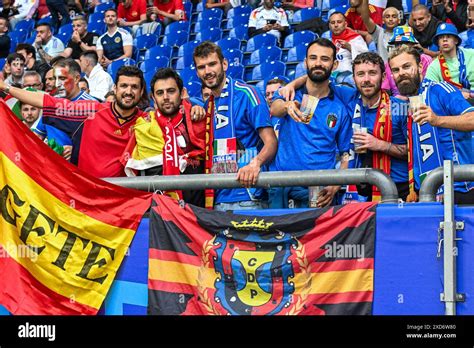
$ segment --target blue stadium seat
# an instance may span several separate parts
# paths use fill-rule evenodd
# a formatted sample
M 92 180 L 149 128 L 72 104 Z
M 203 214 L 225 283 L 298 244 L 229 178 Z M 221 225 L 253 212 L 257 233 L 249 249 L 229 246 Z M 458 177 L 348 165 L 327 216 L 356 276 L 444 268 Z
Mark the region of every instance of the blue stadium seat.
M 90 14 L 88 19 L 88 23 L 90 23 L 100 21 L 104 22 L 104 14 L 99 12 Z
M 6 58 L 0 58 L 0 70 L 2 70 L 6 62 Z
M 205 1 L 199 1 L 199 2 L 196 7 L 196 12 L 200 12 L 204 11 L 204 9 Z
M 268 46 L 266 47 L 262 47 L 255 51 L 251 53 L 249 64 L 253 65 L 257 65 L 268 62 L 281 60 L 282 55 L 282 51 L 279 47 L 273 46 Z
M 310 19 L 317 18 L 321 16 L 321 10 L 318 8 L 313 7 L 309 8 L 304 8 L 295 12 L 293 17 L 292 19 L 292 23 L 299 23 Z
M 55 35 L 55 36 L 63 42 L 64 46 L 68 46 L 67 45 L 71 38 L 72 34 L 72 33 L 66 31 L 64 32 L 60 32 Z
M 235 15 L 235 16 L 228 19 L 226 26 L 227 29 L 231 29 L 237 26 L 244 24 L 248 24 L 249 20 L 249 15 L 244 13 L 243 13 L 239 15 Z
M 279 61 L 273 61 L 275 62 L 264 63 L 253 68 L 252 75 L 252 81 L 256 81 L 275 76 L 280 75 L 284 75 L 286 67 L 285 64 Z
M 205 28 L 201 31 L 196 34 L 195 40 L 200 41 L 217 41 L 221 39 L 222 37 L 222 31 L 220 28 L 216 28 L 210 27 L 212 28 Z
M 316 39 L 318 35 L 310 31 L 300 31 L 289 35 L 285 38 L 284 43 L 284 48 L 291 48 L 302 43 L 309 43 Z
M 178 32 L 171 33 L 165 36 L 163 40 L 163 44 L 165 45 L 172 46 L 180 46 L 184 44 L 188 41 L 189 32 L 187 31 L 176 31 Z
M 196 73 L 196 69 L 193 67 L 189 67 L 182 70 L 178 71 L 178 73 L 184 82 L 185 84 L 191 81 L 196 81 L 200 82 L 200 80 L 197 75 Z
M 36 39 L 36 30 L 34 31 L 33 32 L 32 36 L 31 36 L 24 41 L 24 43 L 28 43 L 29 44 L 34 45 L 34 43 Z
M 43 23 L 47 23 L 51 24 L 52 23 L 52 19 L 51 15 L 44 17 L 37 21 L 36 25 Z
M 156 46 L 159 38 L 157 34 L 144 34 L 137 37 L 133 40 L 133 45 L 137 50 L 136 58 L 135 59 L 136 61 L 140 61 L 144 56 L 145 55 L 145 51 L 152 47 Z
M 328 19 L 331 14 L 335 12 L 340 12 L 344 14 L 345 14 L 350 7 L 347 5 L 343 5 L 333 8 L 330 9 L 327 14 L 327 18 L 325 19 Z
M 329 5 L 328 9 L 335 8 L 340 6 L 349 5 L 349 0 L 329 0 Z M 323 7 L 324 9 L 324 6 Z
M 148 95 L 151 91 L 151 83 L 152 79 L 155 74 L 155 71 L 151 71 L 144 73 L 144 78 L 146 83 L 146 87 L 147 93 Z
M 248 24 L 244 24 L 244 25 L 237 26 L 230 30 L 229 35 L 230 38 L 236 38 L 240 40 L 248 40 L 249 36 L 248 35 Z
M 192 16 L 192 8 L 193 6 L 192 2 L 184 2 L 183 0 L 184 11 L 185 9 L 186 18 L 189 22 L 190 21 Z
M 223 10 L 219 8 L 213 8 L 211 9 L 205 9 L 201 12 L 199 13 L 198 17 L 198 21 L 200 21 L 204 18 L 215 17 L 220 19 L 221 21 L 223 17 Z
M 248 5 L 242 5 L 229 9 L 229 11 L 227 13 L 227 19 L 231 19 L 233 17 L 238 16 L 242 14 L 246 14 L 247 16 L 248 17 L 252 11 L 252 7 L 251 7 Z
M 265 96 L 265 81 L 263 80 L 261 81 L 259 81 L 255 86 L 258 91 L 264 96 Z
M 229 63 L 242 65 L 243 63 L 243 52 L 237 49 L 232 49 L 228 50 L 223 50 L 223 54 Z
M 208 17 L 210 18 L 205 18 L 200 21 L 197 22 L 195 26 L 193 32 L 198 33 L 202 30 L 215 27 L 215 28 L 219 28 L 220 26 L 221 19 L 220 19 L 216 17 Z
M 260 34 L 253 37 L 248 40 L 247 43 L 246 52 L 250 52 L 254 51 L 260 47 L 267 46 L 276 46 L 277 44 L 277 40 L 275 36 L 271 34 L 265 34 Z
M 64 25 L 60 27 L 59 28 L 58 34 L 59 33 L 70 33 L 72 35 L 73 30 L 72 23 L 69 23 Z
M 165 29 L 164 35 L 166 36 L 171 33 L 175 33 L 179 31 L 184 31 L 189 32 L 190 28 L 190 22 L 184 21 L 176 21 L 178 22 L 173 22 L 166 26 Z
M 186 88 L 190 97 L 201 98 L 202 98 L 201 88 L 202 88 L 201 82 L 192 80 L 184 84 L 184 85 Z
M 195 41 L 190 41 L 186 43 L 179 47 L 178 53 L 177 56 L 180 57 L 189 57 L 192 61 L 192 58 L 195 47 L 199 45 L 200 43 L 200 41 L 194 40 Z
M 241 44 L 239 39 L 235 38 L 227 37 L 229 38 L 222 39 L 216 42 L 216 44 L 220 47 L 222 51 L 233 49 L 240 49 Z
M 100 35 L 104 34 L 106 30 L 106 26 L 102 19 L 98 21 L 93 22 L 89 22 L 87 29 L 88 32 L 92 32 L 97 34 Z
M 25 42 L 27 38 L 27 34 L 24 30 L 20 31 L 19 31 L 15 29 L 15 30 L 8 33 L 8 35 L 13 43 L 14 40 L 16 43 L 20 43 Z
M 25 19 L 18 22 L 15 27 L 15 31 L 21 30 L 32 31 L 35 27 L 35 21 L 31 19 L 29 20 Z
M 146 60 L 151 59 L 162 56 L 171 59 L 172 51 L 172 47 L 165 45 L 157 45 L 159 46 L 152 47 L 148 50 L 146 51 L 144 59 Z
M 244 72 L 244 67 L 243 65 L 230 63 L 228 66 L 228 68 L 226 74 L 234 79 L 238 79 L 243 80 Z
M 94 10 L 94 13 L 100 13 L 102 14 L 107 10 L 111 8 L 115 8 L 115 6 L 114 2 L 110 1 L 112 2 L 105 2 L 97 5 Z
M 306 57 L 306 53 L 309 43 L 303 43 L 296 46 L 297 47 L 292 47 L 288 52 L 287 59 L 287 63 L 294 62 L 303 62 Z
M 111 76 L 114 81 L 118 70 L 119 70 L 119 68 L 125 65 L 129 66 L 131 65 L 135 65 L 136 63 L 134 59 L 126 58 L 124 59 L 118 60 L 113 62 L 108 66 L 107 71 Z
M 159 69 L 164 68 L 169 66 L 169 61 L 170 61 L 168 57 L 160 56 L 157 57 L 149 58 L 142 63 L 140 67 L 143 72 L 146 73 L 152 71 L 156 71 Z
M 294 77 L 297 78 L 306 74 L 307 74 L 307 70 L 304 64 L 304 62 L 300 62 L 296 67 L 295 73 Z
M 153 33 L 159 36 L 162 34 L 163 27 L 161 23 L 159 22 L 154 22 L 158 25 Z M 143 28 L 141 25 L 137 30 L 135 34 L 135 37 L 139 37 L 139 36 L 143 35 Z

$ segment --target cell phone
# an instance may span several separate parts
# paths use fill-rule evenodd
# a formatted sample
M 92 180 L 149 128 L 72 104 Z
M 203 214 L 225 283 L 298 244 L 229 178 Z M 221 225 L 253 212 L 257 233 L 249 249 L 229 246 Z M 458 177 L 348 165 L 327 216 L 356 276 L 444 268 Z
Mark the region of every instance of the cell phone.
M 276 24 L 277 22 L 277 20 L 275 19 L 270 19 L 272 20 L 267 20 L 267 24 Z

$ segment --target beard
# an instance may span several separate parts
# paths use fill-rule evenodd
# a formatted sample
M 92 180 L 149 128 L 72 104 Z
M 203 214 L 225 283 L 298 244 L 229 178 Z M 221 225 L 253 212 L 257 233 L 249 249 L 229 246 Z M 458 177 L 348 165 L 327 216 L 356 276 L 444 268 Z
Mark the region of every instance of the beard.
M 218 75 L 217 73 L 216 82 L 212 84 L 209 83 L 205 80 L 208 75 L 204 76 L 204 79 L 202 79 L 202 82 L 205 86 L 206 87 L 212 90 L 220 86 L 224 80 L 225 76 L 225 73 L 223 69 L 222 69 Z
M 177 105 L 173 104 L 171 111 L 167 111 L 160 105 L 158 105 L 158 109 L 161 114 L 166 117 L 171 117 L 177 114 L 180 108 L 180 105 Z
M 332 71 L 331 69 L 325 69 L 327 68 L 321 66 L 317 66 L 310 69 L 308 67 L 307 72 L 307 74 L 309 78 L 312 82 L 319 83 L 323 82 L 329 79 L 330 76 Z M 318 73 L 314 72 L 318 69 L 323 70 L 323 73 Z
M 421 78 L 419 73 L 415 73 L 413 76 L 409 77 L 402 77 L 396 80 L 396 84 L 399 91 L 402 96 L 411 96 L 416 95 L 418 94 L 418 90 L 421 82 Z
M 140 100 L 132 102 L 132 104 L 128 105 L 123 103 L 122 100 L 123 98 L 128 97 L 134 98 L 134 96 L 130 95 L 122 95 L 119 99 L 119 97 L 116 98 L 116 102 L 119 107 L 123 110 L 131 110 L 133 109 L 139 104 Z
M 361 94 L 362 95 L 367 98 L 369 99 L 373 97 L 379 93 L 381 89 L 381 82 L 378 83 L 373 85 L 368 83 L 364 84 L 359 87 L 358 85 L 357 88 Z M 375 90 L 370 94 L 366 94 L 363 89 L 366 87 L 371 87 Z

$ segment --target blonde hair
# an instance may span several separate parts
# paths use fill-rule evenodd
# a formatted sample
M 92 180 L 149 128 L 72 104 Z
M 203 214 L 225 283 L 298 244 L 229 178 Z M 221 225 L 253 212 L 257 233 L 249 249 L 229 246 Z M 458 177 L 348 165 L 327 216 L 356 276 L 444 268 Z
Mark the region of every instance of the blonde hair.
M 421 59 L 419 51 L 414 47 L 410 45 L 403 44 L 399 46 L 396 46 L 389 54 L 389 61 L 394 58 L 404 53 L 411 55 L 416 58 L 415 59 L 417 64 L 420 64 Z

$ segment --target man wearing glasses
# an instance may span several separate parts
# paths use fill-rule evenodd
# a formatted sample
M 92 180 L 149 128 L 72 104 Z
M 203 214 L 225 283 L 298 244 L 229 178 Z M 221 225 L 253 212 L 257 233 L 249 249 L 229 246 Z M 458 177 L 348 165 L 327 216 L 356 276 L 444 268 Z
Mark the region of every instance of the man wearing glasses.
M 24 73 L 23 80 L 23 87 L 25 88 L 29 87 L 38 90 L 42 90 L 43 88 L 43 83 L 42 83 L 40 74 L 35 71 L 27 71 Z

